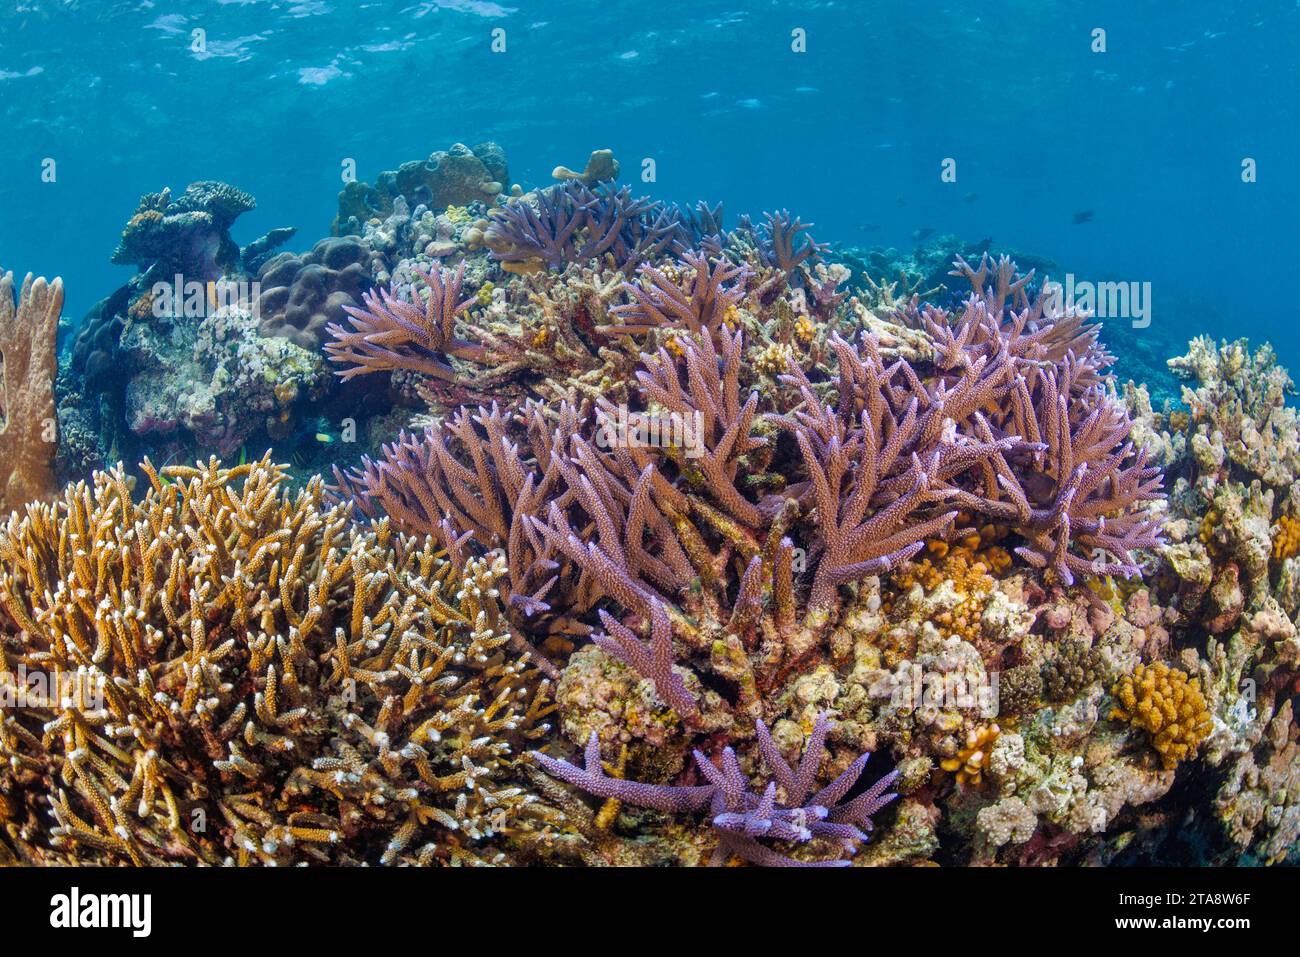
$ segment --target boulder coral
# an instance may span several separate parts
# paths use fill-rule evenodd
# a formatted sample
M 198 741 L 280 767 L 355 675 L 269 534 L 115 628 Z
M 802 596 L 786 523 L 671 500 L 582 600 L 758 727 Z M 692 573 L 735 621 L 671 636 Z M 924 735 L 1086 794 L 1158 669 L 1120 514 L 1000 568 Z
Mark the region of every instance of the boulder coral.
M 357 180 L 348 182 L 339 194 L 338 213 L 332 228 L 333 236 L 357 234 L 368 220 L 387 217 L 393 211 L 396 200 L 402 199 L 411 209 L 421 204 L 439 212 L 450 206 L 463 206 L 471 203 L 493 201 L 503 191 L 509 177 L 504 151 L 496 143 L 486 142 L 471 148 L 458 143 L 445 150 L 434 151 L 426 160 L 404 163 L 397 170 L 381 172 L 373 185 Z
M 238 217 L 256 206 L 255 199 L 229 184 L 213 181 L 191 183 L 179 197 L 173 198 L 169 188 L 142 197 L 136 212 L 125 227 L 112 260 L 116 264 L 135 265 L 143 269 L 158 267 L 168 280 L 173 272 L 183 273 L 188 280 L 206 281 L 219 278 L 237 266 L 240 260 L 240 250 L 230 237 L 229 229 Z
M 372 283 L 372 255 L 366 247 L 353 237 L 322 239 L 309 252 L 298 255 L 284 251 L 268 259 L 257 272 L 260 294 L 252 308 L 260 323 L 259 334 L 268 338 L 283 337 L 302 349 L 318 352 L 325 338 L 328 325 L 345 319 L 347 307 L 357 307 Z

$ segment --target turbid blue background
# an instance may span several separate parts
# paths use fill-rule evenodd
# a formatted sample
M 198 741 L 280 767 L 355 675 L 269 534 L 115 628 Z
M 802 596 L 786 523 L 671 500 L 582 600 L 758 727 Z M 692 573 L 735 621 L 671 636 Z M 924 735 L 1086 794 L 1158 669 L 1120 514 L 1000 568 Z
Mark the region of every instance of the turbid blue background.
M 343 157 L 355 157 L 361 179 L 454 143 L 496 139 L 506 148 L 515 182 L 543 184 L 556 163 L 578 166 L 592 148 L 611 146 L 634 178 L 640 157 L 655 157 L 660 181 L 645 189 L 663 198 L 724 200 L 731 215 L 783 206 L 816 223 L 819 240 L 908 246 L 911 233 L 926 227 L 1040 253 L 1083 278 L 1153 282 L 1153 335 L 1173 342 L 1197 332 L 1272 338 L 1291 366 L 1300 366 L 1293 282 L 1300 196 L 1297 186 L 1300 12 L 1295 0 L 1254 2 L 783 2 L 743 3 L 538 0 L 416 2 L 56 2 L 10 0 L 0 12 L 0 266 L 65 276 L 73 316 L 130 275 L 107 260 L 140 194 L 205 178 L 224 179 L 256 195 L 260 206 L 235 226 L 242 243 L 277 225 L 297 225 L 302 249 L 329 231 Z M 1239 165 L 1246 155 L 1258 160 L 1259 183 L 1243 185 Z M 958 183 L 939 182 L 940 160 L 958 160 Z M 57 184 L 39 181 L 44 156 L 58 160 Z M 790 30 L 807 30 L 808 53 L 790 52 Z M 490 53 L 490 31 L 506 28 L 508 52 Z M 1090 52 L 1092 28 L 1106 28 L 1108 53 Z M 207 31 L 208 55 L 190 52 L 194 28 Z M 1073 226 L 1072 214 L 1095 210 L 1093 222 Z

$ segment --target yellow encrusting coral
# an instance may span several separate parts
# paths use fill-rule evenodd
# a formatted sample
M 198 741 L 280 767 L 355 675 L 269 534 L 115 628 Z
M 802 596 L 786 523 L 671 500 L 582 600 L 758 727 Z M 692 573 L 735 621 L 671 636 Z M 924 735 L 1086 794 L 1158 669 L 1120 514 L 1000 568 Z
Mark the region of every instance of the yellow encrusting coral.
M 385 520 L 368 529 L 352 522 L 351 506 L 327 504 L 319 477 L 291 492 L 286 470 L 266 459 L 229 468 L 210 463 L 156 471 L 145 461 L 149 485 L 141 501 L 132 500 L 133 482 L 120 466 L 67 488 L 61 500 L 12 515 L 0 535 L 0 600 L 20 631 L 0 642 L 0 678 L 49 674 L 58 693 L 8 709 L 0 720 L 0 789 L 10 798 L 0 838 L 28 863 L 481 863 L 498 859 L 501 841 L 525 843 L 547 831 L 546 811 L 513 775 L 515 759 L 529 741 L 545 733 L 549 686 L 512 648 L 496 584 L 506 570 L 495 552 L 456 567 L 428 540 L 396 535 Z
M 1221 515 L 1214 509 L 1210 509 L 1203 516 L 1198 527 L 1197 537 L 1204 546 L 1209 555 L 1216 556 L 1220 553 L 1220 545 L 1215 535 L 1216 530 L 1221 527 L 1223 520 Z
M 774 377 L 785 372 L 794 360 L 794 351 L 789 345 L 778 343 L 772 343 L 757 351 L 754 361 L 755 368 L 760 372 Z
M 1110 719 L 1124 721 L 1147 732 L 1153 748 L 1159 753 L 1165 770 L 1172 770 L 1182 761 L 1192 756 L 1211 729 L 1211 716 L 1198 679 L 1190 678 L 1186 672 L 1158 661 L 1148 665 L 1140 663 L 1131 674 L 1123 676 L 1111 689 L 1118 703 L 1110 713 Z
M 1003 564 L 1004 550 L 996 546 L 979 551 L 979 536 L 973 535 L 967 540 L 951 545 L 941 540 L 927 542 L 928 555 L 917 562 L 904 565 L 894 576 L 893 582 L 903 594 L 918 585 L 927 593 L 933 593 L 949 581 L 960 600 L 953 608 L 939 612 L 932 621 L 945 637 L 956 636 L 973 643 L 981 636 L 981 617 L 996 584 L 994 577 L 1010 564 L 1009 556 Z M 892 595 L 885 600 L 887 610 L 893 609 Z

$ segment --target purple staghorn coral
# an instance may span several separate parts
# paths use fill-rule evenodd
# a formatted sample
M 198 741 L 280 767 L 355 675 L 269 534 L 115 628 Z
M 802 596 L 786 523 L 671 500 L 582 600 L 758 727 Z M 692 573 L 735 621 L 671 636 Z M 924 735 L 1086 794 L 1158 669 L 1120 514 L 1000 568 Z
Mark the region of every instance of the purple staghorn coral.
M 641 284 L 623 283 L 623 289 L 632 301 L 612 309 L 610 314 L 620 319 L 618 324 L 598 327 L 597 331 L 606 334 L 638 334 L 657 329 L 684 329 L 694 333 L 704 330 L 715 336 L 744 296 L 744 283 L 750 273 L 748 267 L 734 265 L 719 256 L 712 265 L 704 252 L 687 252 L 675 267 L 659 268 L 646 264 L 641 266 Z
M 617 268 L 628 270 L 670 248 L 679 229 L 677 212 L 646 197 L 633 198 L 628 187 L 592 189 L 577 179 L 537 192 L 535 203 L 519 197 L 492 211 L 485 241 L 494 259 L 499 260 L 508 271 L 521 272 L 563 268 L 566 264 L 609 258 Z
M 805 234 L 813 224 L 805 224 L 785 210 L 766 214 L 762 224 L 757 225 L 747 216 L 741 217 L 737 227 L 723 238 L 720 249 L 729 258 L 749 264 L 758 277 L 753 298 L 763 305 L 769 306 L 788 289 L 805 289 L 813 293 L 816 300 L 836 297 L 834 283 L 827 288 L 819 288 L 824 284 L 814 282 L 813 269 L 829 251 L 828 245 L 817 243 Z M 821 313 L 823 318 L 829 318 L 828 313 Z M 703 246 L 711 253 L 713 249 Z
M 728 239 L 728 233 L 723 224 L 724 218 L 722 203 L 713 206 L 701 201 L 690 207 L 673 207 L 677 224 L 677 235 L 672 246 L 680 254 L 698 248 L 712 258 L 722 254 Z
M 1095 383 L 1115 359 L 1100 345 L 1100 324 L 1088 323 L 1086 314 L 1075 309 L 1055 310 L 1051 297 L 1041 294 L 1029 299 L 1028 288 L 1034 273 L 1019 275 L 1013 262 L 1005 256 L 994 262 L 985 254 L 976 268 L 958 256 L 950 275 L 966 279 L 972 287 L 959 317 L 945 309 L 922 305 L 914 299 L 900 310 L 899 317 L 904 324 L 924 329 L 934 341 L 937 368 L 951 374 L 979 355 L 991 356 L 1003 350 L 1018 363 L 1063 363 L 1071 354 L 1080 363 L 1083 373 L 1078 384 L 1085 386 Z
M 697 710 L 697 706 L 676 668 L 670 619 L 662 603 L 653 600 L 650 604 L 651 614 L 651 640 L 647 643 L 642 641 L 631 631 L 602 609 L 600 616 L 607 633 L 593 635 L 593 641 L 610 654 L 627 664 L 639 673 L 650 677 L 661 697 L 682 717 L 691 717 Z
M 532 516 L 566 496 L 559 454 L 579 427 L 573 408 L 563 405 L 556 421 L 548 419 L 540 405 L 530 402 L 516 420 L 495 406 L 460 410 L 437 428 L 429 428 L 420 436 L 404 435 L 385 448 L 379 462 L 365 456 L 359 468 L 348 471 L 334 469 L 334 495 L 356 502 L 360 513 L 373 519 L 385 513 L 404 533 L 433 536 L 440 540 L 457 566 L 463 566 L 467 543 L 473 541 L 479 549 L 499 549 L 506 559 L 508 576 L 501 584 L 512 620 L 534 633 L 588 633 L 574 616 L 589 610 L 598 596 L 570 563 L 533 529 Z M 553 670 L 547 662 L 539 661 L 544 670 Z
M 788 276 L 794 274 L 800 266 L 818 261 L 830 248 L 824 244 L 819 244 L 806 236 L 801 244 L 798 238 L 814 225 L 805 224 L 785 210 L 781 210 L 776 213 L 764 213 L 765 223 L 760 229 L 760 234 L 765 240 L 761 246 L 768 264 L 776 267 Z
M 864 409 L 856 419 L 842 417 L 819 403 L 807 380 L 798 369 L 791 379 L 805 395 L 805 407 L 782 421 L 796 437 L 808 477 L 805 496 L 817 511 L 821 554 L 809 601 L 814 610 L 832 606 L 839 585 L 884 572 L 915 556 L 928 538 L 939 536 L 954 523 L 956 509 L 925 516 L 925 506 L 944 504 L 952 490 L 944 481 L 993 452 L 991 444 L 927 443 L 926 418 L 917 415 L 915 398 L 901 417 L 894 417 L 877 391 L 870 395 L 872 406 Z M 871 375 L 879 389 L 881 369 L 862 364 L 856 371 Z M 842 347 L 842 364 L 851 352 Z
M 455 320 L 475 302 L 473 298 L 460 299 L 465 267 L 463 262 L 455 272 L 435 267 L 430 273 L 417 273 L 428 287 L 424 303 L 403 301 L 386 289 L 365 294 L 362 308 L 344 306 L 350 317 L 349 328 L 336 324 L 327 325 L 329 340 L 324 347 L 331 361 L 345 367 L 335 372 L 345 381 L 357 376 L 405 369 L 427 374 L 449 381 L 457 378 L 447 356 L 482 362 L 486 359 L 486 350 L 480 344 L 456 338 Z
M 722 749 L 719 767 L 697 749 L 693 753 L 697 768 L 708 784 L 693 786 L 651 785 L 609 776 L 603 771 L 598 737 L 593 733 L 586 746 L 584 769 L 534 750 L 531 757 L 548 773 L 595 796 L 670 814 L 689 814 L 708 809 L 710 827 L 719 840 L 710 863 L 720 866 L 735 858 L 761 866 L 847 866 L 874 826 L 870 818 L 898 796 L 888 790 L 898 775 L 894 770 L 846 802 L 866 767 L 871 752 L 862 753 L 832 783 L 814 792 L 831 723 L 823 713 L 817 719 L 797 769 L 792 769 L 778 749 L 762 719 L 755 722 L 759 751 L 770 776 L 760 793 L 754 793 L 732 747 Z M 803 847 L 817 840 L 836 846 L 842 856 L 826 859 L 802 860 L 767 845 L 765 840 Z
M 645 678 L 694 731 L 763 715 L 763 694 L 821 651 L 843 605 L 845 586 L 895 570 L 935 539 L 953 541 L 991 523 L 1009 531 L 1016 555 L 1070 584 L 1078 575 L 1135 574 L 1139 551 L 1159 543 L 1157 518 L 1147 506 L 1160 498 L 1160 474 L 1128 440 L 1129 420 L 1103 375 L 1109 360 L 1081 316 L 1059 313 L 1025 293 L 1027 284 L 1008 263 L 974 269 L 958 261 L 976 288 L 959 315 L 911 306 L 913 324 L 928 332 L 933 353 L 915 361 L 892 355 L 869 333 L 848 341 L 830 333 L 822 362 L 787 358 L 785 374 L 766 384 L 755 376 L 742 331 L 701 319 L 654 352 L 641 355 L 630 409 L 602 399 L 580 412 L 565 403 L 556 418 L 537 402 L 510 416 L 494 408 L 462 409 L 422 438 L 407 439 L 338 484 L 369 512 L 378 504 L 409 530 L 438 535 L 450 551 L 474 542 L 505 554 L 513 622 L 536 634 L 588 635 L 599 610 L 606 630 L 596 642 Z M 707 708 L 684 692 L 677 666 L 727 683 L 727 702 Z M 697 253 L 698 297 L 686 304 L 717 315 L 726 285 Z M 683 427 L 644 441 L 629 418 L 633 415 Z M 806 560 L 807 577 L 795 573 L 796 555 Z
M 643 354 L 637 378 L 647 402 L 697 427 L 699 433 L 690 435 L 693 445 L 676 458 L 677 470 L 689 478 L 698 475 L 709 497 L 729 516 L 748 527 L 755 527 L 763 521 L 759 508 L 745 497 L 737 486 L 742 459 L 767 445 L 766 441 L 752 433 L 760 395 L 753 391 L 742 401 L 740 379 L 743 363 L 744 335 L 719 327 L 716 349 L 712 335 L 685 342 L 679 362 L 663 347 L 653 356 Z M 606 404 L 601 404 L 601 412 L 607 416 L 614 411 Z
M 951 501 L 993 521 L 1009 523 L 1026 541 L 1016 552 L 1035 567 L 1049 567 L 1068 585 L 1080 574 L 1137 576 L 1140 572 L 1134 552 L 1160 546 L 1159 521 L 1145 509 L 1146 503 L 1161 500 L 1162 473 L 1147 463 L 1147 453 L 1126 440 L 1132 424 L 1126 408 L 1109 389 L 1104 371 L 1114 360 L 1099 344 L 1099 327 L 1074 310 L 1058 311 L 1048 296 L 1040 294 L 1031 300 L 1026 290 L 1032 275 L 1020 276 L 1005 256 L 994 265 L 986 255 L 976 269 L 958 258 L 952 275 L 967 277 L 973 288 L 959 315 L 910 303 L 900 315 L 908 324 L 927 330 L 935 344 L 934 373 L 928 393 L 941 399 L 955 430 L 985 442 L 1012 435 L 1021 441 L 1017 449 L 997 451 L 987 462 L 982 479 L 956 492 Z M 978 366 L 986 384 L 976 405 L 955 401 L 957 392 Z

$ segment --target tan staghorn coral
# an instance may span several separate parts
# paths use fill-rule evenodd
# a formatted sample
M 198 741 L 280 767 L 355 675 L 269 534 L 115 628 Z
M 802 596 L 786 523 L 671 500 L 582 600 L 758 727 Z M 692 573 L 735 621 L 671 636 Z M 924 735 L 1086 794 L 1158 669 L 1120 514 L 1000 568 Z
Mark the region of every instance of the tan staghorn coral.
M 1200 679 L 1189 679 L 1186 672 L 1158 661 L 1150 665 L 1138 664 L 1134 672 L 1121 678 L 1111 691 L 1119 704 L 1110 713 L 1111 719 L 1124 721 L 1147 732 L 1153 748 L 1160 754 L 1164 770 L 1172 770 L 1183 760 L 1192 756 L 1211 728 L 1211 717 L 1200 686 Z
M 57 503 L 30 505 L 0 533 L 0 599 L 21 630 L 4 638 L 0 681 L 24 694 L 0 722 L 0 790 L 8 795 L 0 838 L 21 861 L 57 863 L 472 863 L 496 860 L 505 841 L 519 848 L 544 835 L 546 811 L 514 777 L 515 756 L 546 727 L 548 684 L 507 648 L 496 587 L 505 567 L 496 554 L 459 564 L 442 559 L 428 540 L 398 536 L 385 521 L 364 532 L 352 522 L 350 506 L 325 506 L 319 478 L 293 493 L 284 468 L 264 460 L 227 469 L 216 462 L 156 471 L 145 461 L 149 485 L 139 503 L 132 500 L 132 482 L 120 467 L 68 488 Z M 41 676 L 55 694 L 27 694 Z
M 51 283 L 28 273 L 15 300 L 12 272 L 0 274 L 0 376 L 0 459 L 3 463 L 3 484 L 0 488 L 0 509 L 12 509 L 27 502 L 52 495 L 56 489 L 53 463 L 58 444 L 53 382 L 57 373 L 57 329 L 63 303 L 63 281 L 57 278 Z

